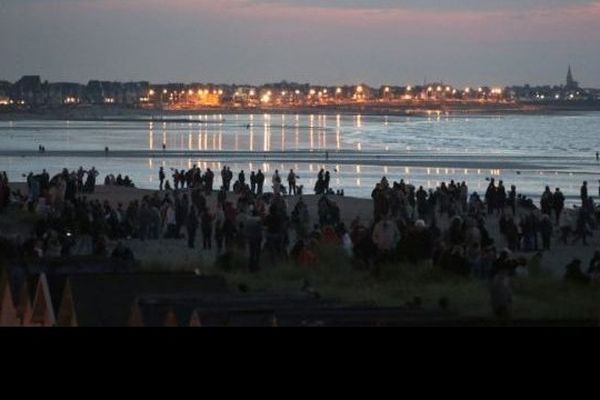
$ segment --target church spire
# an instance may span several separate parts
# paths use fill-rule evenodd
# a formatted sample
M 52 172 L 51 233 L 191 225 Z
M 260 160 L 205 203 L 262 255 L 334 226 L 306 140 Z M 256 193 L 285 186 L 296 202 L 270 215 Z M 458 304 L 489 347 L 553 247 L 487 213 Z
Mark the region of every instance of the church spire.
M 569 65 L 568 72 L 566 80 L 566 88 L 569 89 L 577 89 L 578 87 L 578 82 L 575 81 L 573 77 L 571 66 L 572 65 Z

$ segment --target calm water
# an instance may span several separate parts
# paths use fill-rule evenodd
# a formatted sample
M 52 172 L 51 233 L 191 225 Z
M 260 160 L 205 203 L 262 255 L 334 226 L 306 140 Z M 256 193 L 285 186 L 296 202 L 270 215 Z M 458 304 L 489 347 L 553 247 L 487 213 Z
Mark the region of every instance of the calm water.
M 162 165 L 168 168 L 189 168 L 194 164 L 218 170 L 226 163 L 236 170 L 264 169 L 270 174 L 276 169 L 284 171 L 294 168 L 301 177 L 300 183 L 311 189 L 318 169 L 324 167 L 332 170 L 332 182 L 335 188 L 344 188 L 348 195 L 368 197 L 375 182 L 385 175 L 391 180 L 404 179 L 414 184 L 433 188 L 443 180 L 466 180 L 472 190 L 485 190 L 487 178 L 491 176 L 504 180 L 507 185 L 516 184 L 520 192 L 538 197 L 545 185 L 558 186 L 570 196 L 577 196 L 581 180 L 588 180 L 591 194 L 595 194 L 600 174 L 600 164 L 595 161 L 595 152 L 600 150 L 600 112 L 546 116 L 452 117 L 434 114 L 430 117 L 393 117 L 350 115 L 293 115 L 287 114 L 197 115 L 189 116 L 189 122 L 160 122 L 138 121 L 107 122 L 39 121 L 0 121 L 0 170 L 6 170 L 11 180 L 22 180 L 22 174 L 47 168 L 53 174 L 64 167 L 71 168 L 96 166 L 102 175 L 122 173 L 130 175 L 139 187 L 156 188 L 158 167 Z M 99 158 L 85 158 L 79 151 L 102 151 L 106 145 L 113 151 L 135 151 L 160 150 L 164 142 L 168 152 L 195 152 L 192 156 L 183 154 L 179 157 L 131 157 L 125 153 Z M 35 151 L 41 143 L 49 153 L 43 156 L 11 156 L 10 151 Z M 323 150 L 329 151 L 331 159 L 335 160 L 337 151 L 345 151 L 347 161 L 326 163 Z M 277 162 L 268 163 L 262 152 L 288 152 L 277 156 Z M 247 154 L 238 156 L 230 152 L 260 152 L 255 159 Z M 384 155 L 383 162 L 372 162 L 374 154 Z M 52 151 L 71 151 L 58 157 L 52 156 Z M 294 152 L 303 152 L 302 161 L 294 156 Z M 223 157 L 215 156 L 215 152 L 227 152 Z M 307 151 L 315 151 L 314 156 L 306 157 Z M 391 158 L 397 154 L 403 158 L 395 161 Z M 210 152 L 211 156 L 203 157 L 202 152 Z

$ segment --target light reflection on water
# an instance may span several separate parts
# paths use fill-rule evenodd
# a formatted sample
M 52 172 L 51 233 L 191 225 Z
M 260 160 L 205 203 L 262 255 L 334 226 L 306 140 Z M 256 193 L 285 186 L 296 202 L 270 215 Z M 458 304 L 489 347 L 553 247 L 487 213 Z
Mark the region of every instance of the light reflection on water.
M 266 174 L 268 183 L 276 168 L 285 179 L 291 168 L 300 176 L 299 184 L 304 186 L 306 193 L 312 193 L 318 172 L 322 168 L 331 172 L 333 190 L 344 189 L 346 195 L 369 198 L 373 187 L 385 175 L 390 182 L 403 180 L 407 183 L 433 190 L 443 181 L 466 181 L 470 191 L 485 192 L 490 177 L 504 181 L 507 188 L 512 184 L 517 184 L 519 192 L 534 197 L 537 202 L 546 183 L 539 178 L 552 175 L 551 187 L 559 187 L 572 200 L 577 199 L 581 180 L 589 179 L 591 196 L 597 193 L 594 188 L 595 183 L 588 177 L 572 173 L 558 172 L 540 175 L 540 171 L 531 171 L 518 175 L 513 171 L 507 171 L 499 169 L 453 169 L 418 167 L 355 165 L 350 164 L 338 165 L 331 163 L 303 163 L 234 161 L 230 162 L 189 158 L 144 159 L 140 158 L 102 158 L 94 159 L 72 158 L 28 158 L 28 163 L 23 163 L 23 158 L 7 157 L 1 169 L 7 171 L 10 181 L 23 181 L 22 175 L 32 171 L 40 171 L 45 167 L 51 174 L 58 173 L 64 167 L 71 169 L 95 166 L 100 172 L 100 181 L 105 175 L 122 173 L 130 176 L 139 188 L 155 189 L 158 182 L 158 167 L 162 165 L 168 171 L 172 169 L 188 169 L 195 165 L 199 166 L 203 171 L 210 167 L 215 173 L 215 183 L 217 187 L 221 184 L 220 171 L 224 164 L 230 166 L 235 176 L 242 169 L 248 173 L 260 169 Z
M 440 180 L 466 180 L 474 190 L 485 190 L 487 177 L 503 178 L 509 184 L 514 183 L 527 194 L 538 194 L 546 184 L 559 187 L 569 195 L 577 197 L 581 180 L 595 181 L 588 173 L 600 172 L 600 164 L 596 166 L 594 156 L 600 145 L 597 129 L 600 124 L 600 112 L 574 115 L 540 116 L 511 115 L 496 117 L 451 117 L 432 114 L 429 118 L 350 115 L 247 114 L 229 115 L 191 115 L 188 122 L 180 123 L 181 116 L 171 122 L 149 122 L 25 121 L 0 122 L 0 147 L 4 150 L 35 150 L 41 143 L 50 152 L 54 150 L 103 150 L 105 146 L 120 150 L 159 150 L 164 143 L 167 150 L 229 151 L 257 152 L 309 150 L 322 151 L 381 151 L 388 155 L 401 153 L 405 156 L 418 155 L 434 158 L 452 155 L 478 156 L 484 160 L 489 156 L 491 169 L 453 167 L 443 168 L 427 166 L 424 160 L 423 167 L 386 165 L 378 166 L 360 165 L 360 156 L 354 165 L 328 166 L 332 172 L 332 181 L 348 194 L 370 197 L 371 186 L 385 174 L 392 181 L 402 178 L 427 188 L 435 187 Z M 226 159 L 216 162 L 189 158 L 141 159 L 114 158 L 90 160 L 75 156 L 63 159 L 2 157 L 0 170 L 8 169 L 12 180 L 33 169 L 89 166 L 90 161 L 103 172 L 129 174 L 141 187 L 154 187 L 157 166 L 185 168 L 198 162 L 219 170 Z M 293 168 L 303 175 L 305 187 L 312 187 L 316 174 L 323 165 L 316 163 L 287 163 L 272 165 L 266 160 L 241 161 L 228 160 L 248 171 L 260 167 L 270 173 L 276 168 L 285 171 Z M 522 173 L 496 168 L 494 157 L 506 156 L 523 164 Z M 536 158 L 536 166 L 528 169 L 526 165 Z M 550 170 L 540 170 L 540 159 Z

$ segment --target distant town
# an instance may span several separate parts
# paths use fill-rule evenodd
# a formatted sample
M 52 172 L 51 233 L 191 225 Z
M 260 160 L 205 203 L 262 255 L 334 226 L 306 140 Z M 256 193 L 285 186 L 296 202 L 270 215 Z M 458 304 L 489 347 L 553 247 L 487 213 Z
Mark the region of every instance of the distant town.
M 201 83 L 180 83 L 154 84 L 146 81 L 132 82 L 116 82 L 92 80 L 86 84 L 43 81 L 40 76 L 24 76 L 16 82 L 0 81 L 0 111 L 26 111 L 67 107 L 78 108 L 89 106 L 116 106 L 145 109 L 170 110 L 186 110 L 216 108 L 237 109 L 278 107 L 282 108 L 332 106 L 375 105 L 424 106 L 431 104 L 459 105 L 480 104 L 507 104 L 575 106 L 579 105 L 600 106 L 600 89 L 584 88 L 575 80 L 570 66 L 565 81 L 561 85 L 493 87 L 488 86 L 468 87 L 459 87 L 443 82 L 434 82 L 406 86 L 385 85 L 374 87 L 363 84 L 336 86 L 325 86 L 286 82 L 264 84 L 260 86 Z

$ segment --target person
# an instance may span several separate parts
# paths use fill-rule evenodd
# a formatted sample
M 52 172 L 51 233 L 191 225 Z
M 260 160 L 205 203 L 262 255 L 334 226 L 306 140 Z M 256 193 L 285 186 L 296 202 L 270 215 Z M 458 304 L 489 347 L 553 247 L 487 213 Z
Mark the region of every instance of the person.
M 552 223 L 549 214 L 544 214 L 541 220 L 540 225 L 540 230 L 542 238 L 543 246 L 543 250 L 550 250 L 550 245 L 553 229 Z
M 160 184 L 158 186 L 158 190 L 162 191 L 163 187 L 163 183 L 165 182 L 165 169 L 162 167 L 160 167 L 160 169 L 158 172 L 158 179 L 160 182 Z
M 273 193 L 276 195 L 280 194 L 281 190 L 281 178 L 277 169 L 275 172 L 272 178 L 273 189 Z
M 166 149 L 166 143 L 162 143 L 162 150 L 165 151 Z
M 196 207 L 192 205 L 189 212 L 187 216 L 186 224 L 188 243 L 188 248 L 194 249 L 195 245 L 195 241 L 198 224 L 198 217 Z
M 294 172 L 292 168 L 290 171 L 288 175 L 288 186 L 289 184 L 288 193 L 290 195 L 296 195 L 297 191 L 296 182 L 297 176 Z
M 541 198 L 540 204 L 542 213 L 549 216 L 553 207 L 553 195 L 550 190 L 549 186 L 546 186 L 545 190 Z
M 123 242 L 119 241 L 116 247 L 113 251 L 111 255 L 112 259 L 118 259 L 126 261 L 132 261 L 134 260 L 134 256 L 132 250 L 128 247 L 123 244 Z
M 590 278 L 581 271 L 581 259 L 575 259 L 566 266 L 566 272 L 564 276 L 564 280 L 568 282 L 576 283 L 581 284 L 587 284 L 590 282 Z
M 378 250 L 378 255 L 379 261 L 388 261 L 392 254 L 400 237 L 399 231 L 394 223 L 388 219 L 386 217 L 376 224 L 373 230 L 372 239 Z
M 263 193 L 263 188 L 265 177 L 262 171 L 259 168 L 257 175 L 256 174 L 257 189 L 257 193 L 258 195 L 262 195 Z
M 585 207 L 587 203 L 588 196 L 587 183 L 585 180 L 582 185 L 580 191 L 580 195 L 582 202 L 582 207 Z
M 588 275 L 592 275 L 596 273 L 600 273 L 600 251 L 595 251 L 595 252 L 589 264 Z
M 245 230 L 245 234 L 248 240 L 249 252 L 249 265 L 248 267 L 250 272 L 258 272 L 260 269 L 260 257 L 262 248 L 263 234 L 263 224 L 256 209 L 253 209 L 251 215 L 246 219 Z
M 203 240 L 203 249 L 208 250 L 212 249 L 212 243 L 213 223 L 215 216 L 209 212 L 208 208 L 205 208 L 202 212 L 201 216 L 201 220 Z
M 510 272 L 509 267 L 505 266 L 497 271 L 493 279 L 491 287 L 491 301 L 494 314 L 497 318 L 505 320 L 510 318 L 512 301 L 512 296 Z
M 565 199 L 564 196 L 560 190 L 560 188 L 556 188 L 553 197 L 553 202 L 552 202 L 554 207 L 556 219 L 557 226 L 560 222 L 560 217 L 564 208 Z
M 105 153 L 107 156 L 109 152 L 109 148 L 107 145 L 105 148 Z
M 256 194 L 256 189 L 257 179 L 256 175 L 254 171 L 251 171 L 250 179 L 251 189 L 252 194 Z
M 596 152 L 596 160 L 599 161 L 600 161 L 600 152 Z
M 517 199 L 516 187 L 515 185 L 511 185 L 511 189 L 508 196 L 508 203 L 512 211 L 512 215 L 516 217 L 516 197 Z
M 583 245 L 586 246 L 588 245 L 587 241 L 588 231 L 588 225 L 589 217 L 588 212 L 586 207 L 581 207 L 578 212 L 576 223 L 576 231 L 575 229 L 576 236 L 573 241 L 573 244 L 577 243 L 582 238 Z

